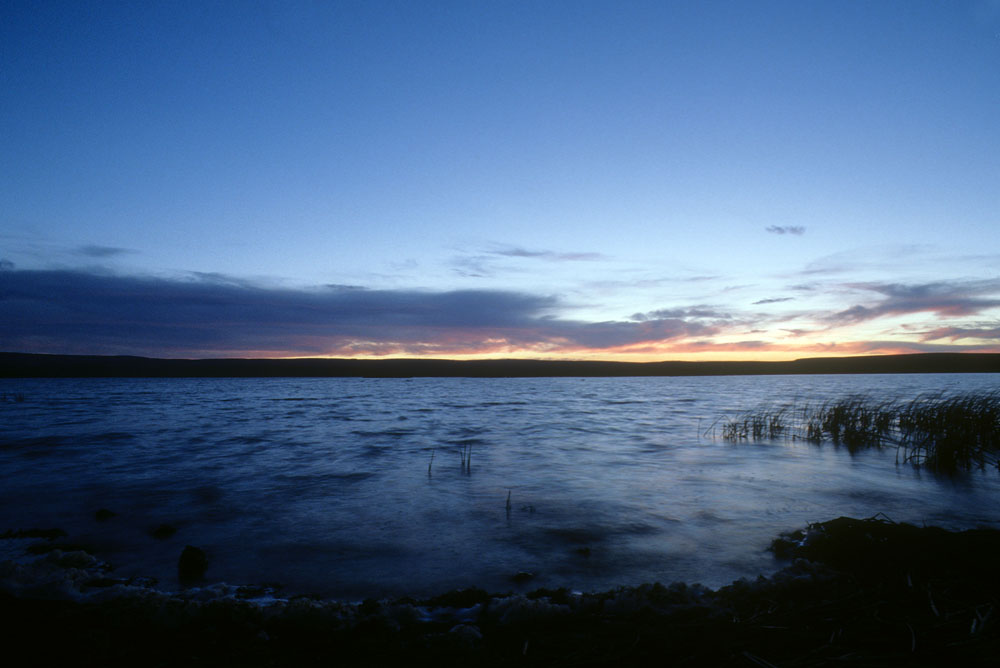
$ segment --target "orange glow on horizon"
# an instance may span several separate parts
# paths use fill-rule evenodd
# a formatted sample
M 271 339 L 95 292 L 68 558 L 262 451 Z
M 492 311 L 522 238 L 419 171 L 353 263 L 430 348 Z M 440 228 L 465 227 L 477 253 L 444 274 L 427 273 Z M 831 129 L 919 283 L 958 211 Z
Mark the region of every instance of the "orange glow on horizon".
M 863 341 L 839 344 L 809 345 L 798 347 L 778 347 L 763 349 L 731 347 L 721 345 L 715 349 L 693 346 L 686 350 L 682 344 L 669 351 L 578 350 L 557 352 L 551 351 L 542 353 L 536 350 L 510 350 L 504 351 L 419 353 L 411 350 L 401 350 L 383 354 L 268 354 L 263 357 L 289 359 L 348 359 L 371 360 L 408 359 L 474 360 L 502 360 L 585 361 L 632 362 L 636 363 L 677 361 L 682 362 L 776 362 L 810 358 L 851 357 L 915 354 L 927 352 L 949 352 L 945 350 L 930 351 L 901 343 L 893 345 L 874 345 Z M 955 352 L 1000 353 L 1000 346 L 985 346 L 974 350 L 962 349 Z
M 1000 353 L 1000 345 L 982 340 L 978 345 L 930 344 L 921 340 L 860 339 L 824 341 L 817 338 L 794 337 L 784 340 L 740 340 L 680 338 L 642 341 L 607 347 L 586 347 L 563 338 L 533 338 L 516 331 L 508 338 L 501 334 L 486 339 L 474 331 L 444 331 L 441 336 L 421 341 L 333 339 L 316 336 L 293 337 L 282 348 L 239 350 L 188 350 L 184 357 L 281 359 L 347 359 L 370 360 L 412 359 L 469 360 L 533 360 L 635 362 L 776 362 L 810 358 L 852 357 L 947 352 Z

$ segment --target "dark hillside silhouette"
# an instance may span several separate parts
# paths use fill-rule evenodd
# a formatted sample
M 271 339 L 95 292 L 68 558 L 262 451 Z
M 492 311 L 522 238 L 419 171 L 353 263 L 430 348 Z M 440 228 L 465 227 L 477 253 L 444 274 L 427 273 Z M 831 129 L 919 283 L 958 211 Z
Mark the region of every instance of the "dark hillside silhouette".
M 0 353 L 0 377 L 487 377 L 600 377 L 806 374 L 905 373 L 951 373 L 1000 372 L 1000 354 L 942 353 L 853 357 L 810 358 L 784 362 L 685 362 L 671 361 L 642 363 L 599 361 L 493 360 L 394 359 L 378 360 L 336 359 L 170 359 L 125 356 L 91 356 Z

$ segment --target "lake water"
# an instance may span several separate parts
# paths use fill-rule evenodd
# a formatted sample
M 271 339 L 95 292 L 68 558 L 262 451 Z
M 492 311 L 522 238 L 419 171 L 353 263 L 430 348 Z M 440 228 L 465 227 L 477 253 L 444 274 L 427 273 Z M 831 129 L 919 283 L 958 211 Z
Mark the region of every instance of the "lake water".
M 71 541 L 91 546 L 115 566 L 115 574 L 155 576 L 164 589 L 176 588 L 176 559 L 186 543 L 202 547 L 210 556 L 209 579 L 237 584 L 281 583 L 284 592 L 357 599 L 369 596 L 426 595 L 474 585 L 496 592 L 554 586 L 589 591 L 648 582 L 696 581 L 714 587 L 779 568 L 766 548 L 779 532 L 844 515 L 867 517 L 883 512 L 894 520 L 951 527 L 1000 526 L 1000 474 L 990 470 L 947 479 L 896 462 L 894 449 L 850 454 L 841 447 L 784 441 L 732 444 L 706 434 L 716 418 L 748 409 L 790 402 L 813 404 L 854 394 L 909 399 L 925 393 L 1000 390 L 1000 374 L 648 378 L 378 379 L 0 379 L 0 530 L 35 527 L 66 529 Z M 172 537 L 157 540 L 150 532 L 163 523 L 178 528 Z M 102 523 L 93 514 L 102 507 L 118 514 Z M 511 579 L 518 572 L 535 575 L 524 583 Z

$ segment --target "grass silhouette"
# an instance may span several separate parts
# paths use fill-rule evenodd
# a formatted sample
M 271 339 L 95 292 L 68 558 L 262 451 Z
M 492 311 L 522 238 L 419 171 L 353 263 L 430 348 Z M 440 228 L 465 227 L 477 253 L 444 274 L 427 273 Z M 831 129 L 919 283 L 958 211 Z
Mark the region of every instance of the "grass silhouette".
M 869 448 L 896 447 L 898 461 L 945 472 L 996 467 L 1000 470 L 1000 391 L 979 394 L 925 395 L 909 401 L 876 400 L 865 396 L 853 396 L 812 407 L 797 408 L 789 405 L 748 411 L 714 425 L 720 427 L 722 439 L 733 442 L 769 440 L 785 438 L 816 443 L 831 442 L 854 451 Z

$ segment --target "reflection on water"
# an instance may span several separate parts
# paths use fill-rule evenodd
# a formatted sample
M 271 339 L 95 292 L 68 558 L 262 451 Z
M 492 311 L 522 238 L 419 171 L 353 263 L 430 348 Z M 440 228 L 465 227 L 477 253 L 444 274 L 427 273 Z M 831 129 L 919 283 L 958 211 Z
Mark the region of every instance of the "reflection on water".
M 587 591 L 650 581 L 698 581 L 713 587 L 776 568 L 765 548 L 778 532 L 842 515 L 866 517 L 881 512 L 895 520 L 958 527 L 1000 524 L 1000 474 L 989 471 L 946 480 L 895 462 L 895 451 L 850 454 L 840 448 L 782 441 L 732 445 L 710 437 L 712 424 L 718 417 L 767 404 L 814 403 L 858 393 L 906 399 L 928 392 L 997 390 L 1000 377 L 980 375 L 817 376 L 569 379 L 118 379 L 0 381 L 0 393 L 23 393 L 25 401 L 0 403 L 0 528 L 64 527 L 75 541 L 92 545 L 123 574 L 155 575 L 167 587 L 175 583 L 176 558 L 184 544 L 199 545 L 212 556 L 208 577 L 238 583 L 281 582 L 290 591 L 349 597 L 390 594 L 429 594 L 472 584 L 496 591 L 564 586 Z M 159 541 L 149 531 L 164 522 L 179 530 Z M 101 507 L 118 513 L 104 522 L 93 517 Z M 535 575 L 524 583 L 510 580 L 517 572 Z

